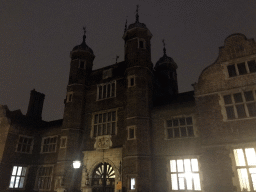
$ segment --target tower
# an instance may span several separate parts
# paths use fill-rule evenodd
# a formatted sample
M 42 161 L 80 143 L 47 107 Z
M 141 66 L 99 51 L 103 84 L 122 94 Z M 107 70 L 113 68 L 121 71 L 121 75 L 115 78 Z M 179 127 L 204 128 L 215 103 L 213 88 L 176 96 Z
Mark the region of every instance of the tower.
M 85 127 L 84 123 L 85 119 L 85 97 L 88 78 L 92 71 L 93 61 L 95 57 L 92 49 L 85 42 L 86 38 L 85 31 L 85 27 L 84 29 L 83 40 L 81 44 L 74 47 L 71 52 L 70 55 L 71 58 L 69 79 L 67 87 L 67 95 L 65 101 L 64 100 L 65 105 L 62 130 L 61 135 L 60 142 L 63 147 L 60 147 L 58 155 L 58 162 L 56 168 L 56 173 L 64 182 L 63 190 L 68 189 L 69 190 L 71 186 L 79 188 L 80 184 L 81 174 L 81 170 L 73 170 L 71 167 L 73 161 L 81 158 L 82 151 L 81 146 Z
M 123 38 L 125 42 L 125 61 L 127 65 L 126 72 L 127 83 L 126 100 L 126 124 L 128 133 L 128 137 L 123 150 L 123 184 L 128 190 L 132 190 L 135 184 L 137 191 L 152 191 L 151 183 L 151 143 L 150 145 L 151 137 L 151 127 L 150 110 L 152 98 L 152 82 L 153 66 L 151 60 L 151 49 L 150 40 L 152 37 L 151 33 L 144 23 L 139 22 L 138 6 L 137 8 L 136 19 L 135 23 L 129 25 L 128 29 L 125 32 Z
M 172 96 L 174 96 L 178 94 L 178 93 L 177 72 L 176 71 L 178 67 L 174 60 L 171 57 L 167 56 L 166 52 L 165 43 L 163 39 L 163 55 L 157 62 L 154 69 L 155 69 L 155 75 L 158 85 L 157 84 L 158 93 L 157 100 Z

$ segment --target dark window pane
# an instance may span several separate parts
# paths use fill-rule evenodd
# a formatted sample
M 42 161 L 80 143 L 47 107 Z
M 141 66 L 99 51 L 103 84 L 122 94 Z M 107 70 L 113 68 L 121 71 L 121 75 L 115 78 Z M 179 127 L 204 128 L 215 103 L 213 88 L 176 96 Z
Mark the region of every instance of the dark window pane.
M 80 68 L 84 68 L 84 61 L 80 61 Z
M 250 72 L 251 73 L 256 72 L 256 64 L 255 60 L 251 60 L 253 61 L 248 61 L 248 65 Z
M 103 124 L 103 135 L 106 135 L 107 133 L 106 124 Z
M 26 152 L 26 145 L 23 145 L 22 148 L 22 152 Z
M 234 107 L 232 106 L 228 106 L 230 107 L 226 107 L 227 118 L 230 119 L 234 119 L 235 117 L 234 111 Z
M 56 143 L 57 139 L 57 137 L 54 137 L 54 143 Z
M 144 48 L 143 41 L 139 41 L 139 46 L 140 48 Z
M 233 95 L 235 96 L 234 97 L 235 103 L 238 103 L 243 102 L 242 95 L 241 93 L 237 93 Z
M 189 138 L 190 137 L 194 136 L 194 133 L 193 128 L 194 127 L 191 126 L 187 127 L 187 129 Z
M 180 125 L 185 125 L 185 118 L 181 118 L 179 119 Z
M 110 134 L 111 126 L 111 124 L 109 123 L 107 123 L 107 134 Z
M 237 64 L 238 70 L 240 75 L 247 74 L 246 67 L 245 68 L 245 63 L 239 63 L 241 64 Z
M 115 83 L 112 83 L 112 90 L 111 97 L 114 97 L 115 95 Z
M 106 92 L 107 86 L 105 84 L 103 87 L 103 98 L 106 98 Z
M 23 141 L 23 137 L 20 137 L 19 139 L 19 143 L 22 143 Z
M 131 78 L 130 81 L 130 86 L 133 86 L 134 84 L 134 78 Z
M 102 99 L 102 86 L 99 86 L 98 91 L 99 89 L 99 94 L 98 98 L 101 99 Z
M 21 144 L 18 144 L 17 150 L 18 152 L 21 151 Z
M 192 117 L 187 117 L 186 120 L 187 125 L 192 125 Z
M 111 112 L 109 112 L 108 115 L 108 122 L 112 121 L 111 120 Z
M 187 135 L 186 131 L 186 127 L 181 127 L 180 129 L 181 133 L 181 137 L 186 137 Z
M 113 123 L 112 124 L 112 135 L 115 135 L 116 131 L 115 132 L 116 127 L 115 129 L 116 126 L 115 125 L 117 124 Z
M 26 147 L 26 152 L 29 153 L 30 151 L 30 146 L 28 144 Z
M 94 120 L 94 124 L 97 124 L 98 122 L 98 115 L 99 114 L 95 115 Z
M 98 136 L 102 135 L 102 125 L 98 125 Z
M 134 138 L 134 128 L 130 128 L 129 131 L 129 133 L 130 139 Z
M 115 121 L 116 119 L 116 112 L 112 112 L 112 121 Z
M 246 101 L 253 101 L 254 100 L 253 93 L 252 91 L 247 91 L 249 92 L 244 92 L 244 94 Z
M 107 114 L 105 112 L 103 115 L 103 122 L 106 122 L 106 118 Z
M 232 102 L 231 95 L 226 95 L 222 98 L 224 98 L 224 103 L 227 104 L 231 104 Z
M 174 119 L 173 122 L 173 126 L 178 126 L 179 124 L 178 123 L 178 119 Z
M 99 123 L 102 123 L 102 114 L 99 114 Z
M 246 117 L 245 108 L 244 109 L 244 104 L 240 104 L 242 105 L 236 105 L 237 112 L 238 116 L 238 118 L 242 118 Z
M 167 123 L 167 127 L 172 127 L 172 120 L 168 120 Z
M 251 117 L 255 117 L 256 115 L 256 103 L 248 103 L 247 106 L 249 112 L 249 116 Z
M 235 65 L 229 65 L 228 67 L 227 65 L 228 73 L 229 73 L 229 77 L 233 77 L 237 75 L 236 73 L 235 66 Z
M 179 128 L 174 128 L 174 136 L 175 138 L 180 137 L 179 130 Z
M 95 125 L 94 128 L 94 137 L 98 136 L 97 135 L 97 125 Z
M 173 138 L 173 129 L 167 129 L 168 134 L 168 138 Z
M 111 89 L 110 88 L 111 84 L 108 84 L 107 87 L 107 98 L 109 98 L 110 97 L 110 93 Z
M 27 144 L 28 140 L 27 138 L 24 138 L 23 143 Z
M 28 139 L 28 144 L 31 144 L 32 143 L 32 139 Z

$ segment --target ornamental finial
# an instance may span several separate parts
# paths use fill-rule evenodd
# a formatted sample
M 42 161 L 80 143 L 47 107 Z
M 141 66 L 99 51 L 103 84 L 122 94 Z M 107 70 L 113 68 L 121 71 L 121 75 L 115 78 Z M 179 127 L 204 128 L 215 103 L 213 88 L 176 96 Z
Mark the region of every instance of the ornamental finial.
M 165 41 L 163 38 L 162 43 L 163 41 L 163 48 L 164 46 L 163 50 L 165 56 L 166 54 Z
M 139 12 L 139 5 L 137 5 L 136 14 L 136 22 L 139 22 L 139 15 L 138 10 Z
M 84 34 L 83 37 L 83 43 L 85 43 L 86 35 L 85 36 L 86 32 L 86 27 L 83 27 Z

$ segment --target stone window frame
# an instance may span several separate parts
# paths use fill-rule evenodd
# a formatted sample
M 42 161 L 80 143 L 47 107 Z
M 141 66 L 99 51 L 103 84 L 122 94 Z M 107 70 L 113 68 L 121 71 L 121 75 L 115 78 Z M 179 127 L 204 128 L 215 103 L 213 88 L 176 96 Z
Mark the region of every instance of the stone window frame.
M 128 87 L 132 87 L 136 86 L 135 75 L 129 75 L 127 79 L 128 79 Z M 133 79 L 133 83 L 132 85 L 132 81 Z
M 128 130 L 127 135 L 127 140 L 135 140 L 136 138 L 136 128 L 138 128 L 134 125 L 130 125 L 132 126 L 127 126 L 127 132 Z M 130 132 L 131 129 L 135 130 L 134 131 L 134 137 L 132 138 L 131 139 Z
M 63 176 L 55 176 L 54 181 L 54 191 L 57 191 L 57 189 L 62 187 L 63 183 Z
M 61 136 L 60 141 L 60 148 L 66 148 L 67 146 L 67 136 Z M 65 140 L 64 146 L 63 144 L 63 140 Z
M 8 189 L 15 190 L 21 190 L 25 188 L 26 184 L 27 175 L 28 175 L 29 166 L 25 165 L 14 165 L 13 167 L 12 165 L 12 170 L 10 176 L 9 184 Z M 20 187 L 20 183 L 21 179 L 20 178 L 24 178 L 23 181 L 22 187 Z M 18 183 L 18 187 L 15 187 L 17 179 L 17 177 L 19 177 Z M 13 186 L 11 186 L 11 182 L 14 177 L 14 181 Z M 18 170 L 21 166 L 21 170 L 19 174 L 18 175 Z M 14 171 L 14 167 L 17 167 L 15 173 Z M 25 168 L 25 173 L 23 172 L 24 170 Z
M 254 165 L 248 165 L 248 158 L 246 154 L 245 153 L 245 149 L 248 149 L 253 148 L 255 153 L 256 149 L 256 144 L 254 143 L 249 143 L 251 144 L 234 145 L 230 147 L 230 155 L 232 162 L 232 167 L 234 175 L 233 180 L 233 185 L 236 186 L 239 191 L 243 191 L 238 189 L 242 188 L 241 187 L 240 178 L 238 178 L 242 175 L 239 175 L 238 170 L 241 169 L 246 169 L 246 171 L 248 179 L 249 187 L 253 190 L 251 191 L 256 191 L 254 190 L 253 189 L 251 173 L 249 171 L 250 168 L 256 168 L 256 164 L 254 162 Z M 236 160 L 239 159 L 235 153 L 235 149 L 236 151 L 238 149 L 242 149 L 244 158 L 244 161 L 245 165 L 237 165 L 238 161 Z M 254 181 L 256 181 L 256 178 L 254 178 Z M 255 160 L 255 155 L 254 158 Z
M 172 116 L 169 118 L 164 120 L 165 134 L 165 139 L 167 140 L 180 139 L 193 138 L 197 137 L 196 130 L 195 122 L 196 122 L 195 116 L 192 114 L 187 115 Z M 178 121 L 179 126 L 171 126 L 173 127 L 168 126 L 167 120 L 168 121 L 172 121 L 176 119 L 181 119 L 185 118 L 185 122 L 186 120 L 186 118 L 190 118 L 191 116 L 192 120 L 192 125 L 188 125 L 187 123 L 184 125 L 180 125 Z M 190 127 L 192 126 L 193 134 L 193 136 L 188 136 L 188 131 L 188 127 Z M 185 127 L 186 129 L 186 134 L 187 136 L 181 136 L 181 128 L 182 128 Z M 175 137 L 175 134 L 174 129 L 176 129 L 179 128 L 179 137 Z M 172 134 L 173 138 L 169 137 L 168 129 L 173 129 Z
M 86 60 L 83 60 L 79 59 L 79 64 L 78 68 L 81 69 L 85 69 L 86 65 Z M 83 61 L 84 62 L 83 65 L 85 66 L 81 67 L 81 65 Z
M 52 164 L 48 164 L 50 165 L 42 165 L 38 166 L 36 177 L 35 183 L 34 190 L 39 191 L 51 191 L 51 186 L 53 179 L 54 165 Z M 49 186 L 47 188 L 41 187 L 39 189 L 38 183 L 40 178 L 44 179 L 44 183 L 45 182 L 47 177 L 48 183 Z M 52 173 L 48 174 L 49 172 L 50 171 L 44 171 L 43 173 L 45 173 L 48 175 L 39 175 L 43 172 L 40 172 L 40 170 L 44 168 L 49 168 L 47 167 L 51 167 L 51 172 Z
M 220 102 L 221 108 L 221 112 L 223 116 L 223 121 L 234 121 L 239 120 L 256 118 L 256 116 L 250 116 L 250 115 L 247 104 L 249 104 L 256 103 L 256 88 L 248 87 L 246 88 L 241 88 L 223 92 L 221 93 L 219 93 L 220 99 L 219 104 Z M 245 110 L 245 114 L 246 116 L 242 118 L 239 118 L 238 115 L 236 105 L 243 105 Z M 227 114 L 226 107 L 233 107 L 235 118 L 229 119 Z M 253 93 L 254 100 L 252 101 L 246 101 L 246 99 L 244 94 L 245 92 L 249 92 L 252 91 Z M 234 94 L 239 94 L 237 93 L 242 93 L 242 100 L 244 101 L 237 103 L 235 103 Z M 231 95 L 231 97 L 232 103 L 228 104 L 225 104 L 224 97 L 224 96 L 228 96 L 226 95 Z
M 15 152 L 22 153 L 31 154 L 33 149 L 34 143 L 34 137 L 32 136 L 23 135 L 19 135 L 19 138 L 17 143 L 16 146 Z M 26 152 L 18 151 L 19 147 L 19 145 L 21 145 L 21 151 L 24 145 L 29 146 L 30 146 L 29 152 Z M 30 144 L 21 142 L 21 144 L 20 141 L 21 137 L 23 137 L 23 142 L 24 140 L 24 138 L 31 139 L 32 139 L 32 140 Z
M 113 68 L 109 68 L 111 69 L 107 69 L 103 70 L 102 75 L 102 79 L 107 79 L 113 76 Z
M 221 64 L 223 67 L 224 71 L 223 71 L 225 75 L 225 79 L 227 80 L 231 78 L 241 77 L 242 76 L 246 75 L 255 74 L 256 72 L 256 71 L 254 72 L 250 72 L 249 65 L 248 67 L 248 62 L 253 61 L 253 59 L 256 63 L 256 59 L 255 55 L 252 55 L 252 56 L 234 59 L 230 61 L 226 62 L 224 62 Z M 242 64 L 240 63 L 245 63 L 246 72 L 248 73 L 242 74 L 240 76 L 239 71 L 239 70 L 237 66 L 238 64 Z M 228 69 L 228 66 L 233 66 L 231 65 L 235 66 L 235 70 L 236 74 L 237 75 L 233 76 L 230 77 Z
M 91 132 L 91 138 L 94 138 L 99 136 L 108 135 L 112 135 L 112 136 L 117 135 L 117 131 L 118 129 L 117 125 L 118 119 L 118 112 L 117 108 L 113 109 L 104 110 L 92 113 Z M 108 124 L 110 124 L 110 134 L 103 134 L 104 130 L 108 131 Z M 112 117 L 112 113 L 115 112 L 115 119 L 113 122 Z M 98 130 L 99 132 L 98 127 L 100 124 L 101 126 L 101 131 L 100 129 L 101 135 L 99 135 Z M 109 116 L 108 117 L 108 113 L 111 113 L 111 121 L 108 120 Z M 106 114 L 106 118 L 105 122 L 103 122 L 104 118 L 104 114 Z M 115 133 L 113 134 L 113 123 L 115 124 L 114 131 Z M 98 119 L 96 121 L 95 119 L 96 115 L 98 115 Z M 100 115 L 102 115 L 101 119 L 102 119 L 100 123 Z M 96 125 L 97 127 L 97 131 L 95 131 Z M 104 126 L 105 124 L 105 130 L 103 126 Z M 97 122 L 96 124 L 94 123 Z
M 182 178 L 185 178 L 184 181 L 185 189 L 179 189 L 179 181 L 177 180 L 177 185 L 178 189 L 172 189 L 172 174 L 175 175 L 177 175 L 177 178 L 179 173 L 186 173 L 185 169 L 186 169 L 184 164 L 184 160 L 189 159 L 190 161 L 190 168 L 192 168 L 191 161 L 193 159 L 197 159 L 197 161 L 198 171 L 191 171 L 192 173 L 199 174 L 199 176 L 200 190 L 196 190 L 194 189 L 188 191 L 202 191 L 203 181 L 203 177 L 201 169 L 200 161 L 199 160 L 199 156 L 193 155 L 190 155 L 186 156 L 180 156 L 172 157 L 168 158 L 168 162 L 167 167 L 168 171 L 167 172 L 167 178 L 169 185 L 170 192 L 171 191 L 186 191 L 187 185 L 186 179 L 185 177 Z M 180 172 L 178 169 L 177 160 L 182 160 L 183 162 L 183 172 Z M 176 170 L 172 171 L 171 165 L 171 161 L 172 161 L 175 160 L 176 162 Z M 192 187 L 195 187 L 193 183 L 192 185 Z M 193 180 L 191 181 L 193 182 Z
M 97 94 L 96 101 L 98 101 L 102 100 L 116 97 L 116 80 L 112 80 L 114 81 L 106 82 L 108 83 L 97 84 Z M 105 92 L 104 90 L 104 86 L 106 86 Z M 113 90 L 114 88 L 114 92 Z
M 55 136 L 48 136 L 42 137 L 41 148 L 41 152 L 39 153 L 55 153 L 57 151 L 58 135 L 53 135 Z M 44 151 L 44 146 L 46 146 L 47 144 L 49 150 L 49 146 L 55 146 L 54 149 L 56 150 L 51 151 L 47 150 L 49 151 Z M 51 141 L 52 137 L 54 141 L 54 138 L 56 138 L 56 142 L 55 143 L 51 143 Z M 46 143 L 45 145 L 45 140 L 46 140 L 49 139 L 49 143 Z

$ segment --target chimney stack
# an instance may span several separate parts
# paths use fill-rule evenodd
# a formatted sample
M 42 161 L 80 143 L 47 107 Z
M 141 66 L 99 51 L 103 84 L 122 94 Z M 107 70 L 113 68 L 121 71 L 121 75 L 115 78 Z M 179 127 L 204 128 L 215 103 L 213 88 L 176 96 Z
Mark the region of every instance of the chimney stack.
M 38 120 L 42 120 L 42 115 L 43 105 L 45 97 L 46 96 L 42 93 L 35 91 L 35 89 L 33 89 L 30 94 L 30 99 L 26 116 L 28 116 Z

